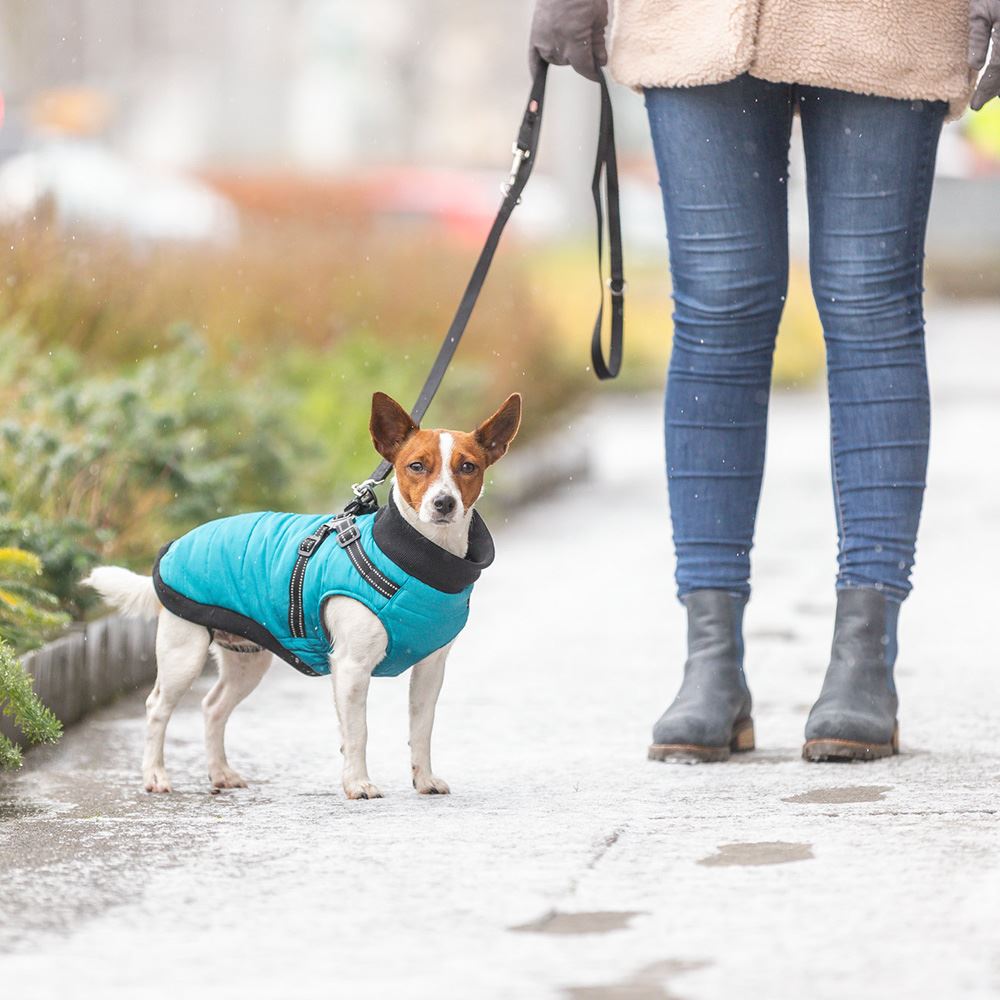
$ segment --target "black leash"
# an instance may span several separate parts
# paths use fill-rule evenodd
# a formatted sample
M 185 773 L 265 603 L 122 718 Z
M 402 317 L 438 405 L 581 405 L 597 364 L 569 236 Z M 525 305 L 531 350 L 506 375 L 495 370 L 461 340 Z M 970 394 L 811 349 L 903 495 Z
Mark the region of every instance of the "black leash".
M 591 354 L 594 371 L 599 379 L 614 379 L 619 373 L 622 360 L 625 280 L 623 274 L 623 264 L 618 175 L 611 99 L 603 72 L 598 68 L 601 105 L 596 159 L 591 188 L 596 212 L 600 303 L 592 335 Z M 531 92 L 512 151 L 513 157 L 509 179 L 502 187 L 504 197 L 448 331 L 411 413 L 414 422 L 419 424 L 439 388 L 465 330 L 485 280 L 503 231 L 526 185 L 534 166 L 540 133 L 548 64 L 543 63 L 533 81 Z M 353 486 L 356 497 L 344 510 L 350 513 L 366 513 L 378 508 L 373 489 L 385 481 L 393 466 L 383 459 L 365 482 Z M 607 282 L 611 300 L 609 352 L 605 360 L 602 342 L 605 298 L 603 273 L 604 209 L 605 201 L 607 206 L 610 277 Z
M 600 380 L 616 378 L 622 363 L 625 279 L 623 269 L 618 177 L 611 99 L 603 72 L 598 69 L 601 105 L 596 159 L 591 188 L 596 212 L 598 265 L 600 284 L 600 303 L 592 333 L 591 355 L 594 372 Z M 535 76 L 518 132 L 512 147 L 513 159 L 508 180 L 502 186 L 503 200 L 443 342 L 411 412 L 412 419 L 419 424 L 439 388 L 464 333 L 483 286 L 504 229 L 521 196 L 534 166 L 539 141 L 548 65 L 543 63 Z M 303 539 L 291 579 L 290 624 L 293 636 L 305 636 L 302 591 L 305 572 L 309 558 L 330 534 L 335 533 L 350 555 L 357 543 L 350 530 L 354 516 L 371 513 L 379 507 L 374 489 L 387 479 L 393 465 L 383 459 L 366 480 L 351 487 L 355 495 L 340 514 L 324 523 L 311 535 Z M 609 249 L 610 334 L 608 355 L 604 354 L 602 339 L 605 309 L 603 263 L 605 203 L 607 208 L 607 233 Z

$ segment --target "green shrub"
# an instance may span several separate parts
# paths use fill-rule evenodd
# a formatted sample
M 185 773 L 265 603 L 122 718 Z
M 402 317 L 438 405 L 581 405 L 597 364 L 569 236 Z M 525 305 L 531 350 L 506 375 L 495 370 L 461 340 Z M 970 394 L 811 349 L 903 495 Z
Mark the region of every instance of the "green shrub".
M 305 458 L 297 464 L 297 506 L 320 510 L 344 501 L 349 484 L 367 476 L 380 459 L 373 448 L 368 430 L 373 391 L 385 391 L 408 407 L 414 402 L 437 351 L 437 342 L 412 345 L 397 355 L 369 337 L 360 333 L 343 337 L 323 353 L 291 347 L 278 362 L 274 375 L 296 390 L 291 406 L 295 425 L 309 434 L 303 446 Z M 499 406 L 510 392 L 524 388 L 520 369 L 501 379 L 496 370 L 480 363 L 478 358 L 459 351 L 427 416 L 426 425 L 470 429 Z M 519 345 L 530 355 L 522 364 L 532 372 L 523 431 L 525 439 L 545 428 L 559 411 L 577 399 L 580 389 L 573 384 L 588 377 L 583 368 L 571 375 L 552 369 L 558 364 L 548 351 L 533 352 L 531 343 Z M 517 334 L 512 332 L 510 340 L 516 344 Z
M 54 743 L 60 738 L 62 727 L 56 716 L 39 701 L 32 687 L 32 679 L 26 672 L 9 645 L 0 640 L 0 709 L 5 716 L 11 717 L 29 744 Z M 21 752 L 15 744 L 0 733 L 0 769 L 8 769 L 21 766 Z
M 14 325 L 0 333 L 0 355 L 5 358 L 0 384 L 0 545 L 20 547 L 42 559 L 42 585 L 57 596 L 62 607 L 80 618 L 93 606 L 94 596 L 76 585 L 96 561 L 119 561 L 147 571 L 158 547 L 197 523 L 242 510 L 285 505 L 293 493 L 292 456 L 299 450 L 283 386 L 248 376 L 228 377 L 225 365 L 209 357 L 199 337 L 179 327 L 154 354 L 105 375 L 89 371 L 79 353 L 67 348 L 43 351 L 34 337 Z
M 0 422 L 0 487 L 8 530 L 22 530 L 37 543 L 54 542 L 51 526 L 68 525 L 78 544 L 45 567 L 48 572 L 78 572 L 85 553 L 127 560 L 148 559 L 160 544 L 192 524 L 259 503 L 265 497 L 280 505 L 290 463 L 286 453 L 294 437 L 284 422 L 281 392 L 247 378 L 226 380 L 223 368 L 208 361 L 203 344 L 190 330 L 176 329 L 169 338 L 168 348 L 140 360 L 119 374 L 99 375 L 86 371 L 79 355 L 69 349 L 41 352 L 35 339 L 14 328 L 0 334 L 0 352 L 8 361 L 0 377 L 0 401 L 6 416 Z M 68 597 L 63 580 L 54 589 Z
M 42 562 L 37 556 L 20 548 L 0 548 L 0 641 L 5 641 L 18 650 L 30 649 L 66 625 L 70 618 L 59 610 L 59 600 L 39 585 L 42 574 Z
M 84 618 L 99 600 L 95 592 L 88 588 L 78 589 L 77 584 L 100 559 L 94 532 L 82 521 L 67 519 L 57 523 L 47 521 L 35 514 L 16 516 L 10 512 L 9 497 L 0 496 L 0 547 L 17 547 L 35 554 L 41 562 L 42 572 L 39 585 L 56 597 L 61 607 L 77 620 Z

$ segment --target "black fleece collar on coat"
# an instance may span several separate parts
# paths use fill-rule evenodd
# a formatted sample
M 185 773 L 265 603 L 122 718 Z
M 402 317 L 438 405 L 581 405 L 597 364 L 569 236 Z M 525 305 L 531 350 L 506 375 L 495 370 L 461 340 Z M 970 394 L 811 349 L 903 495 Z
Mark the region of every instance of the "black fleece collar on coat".
M 493 562 L 495 551 L 492 537 L 481 516 L 474 510 L 471 517 L 467 553 L 465 558 L 458 557 L 428 539 L 409 523 L 398 509 L 392 497 L 376 512 L 373 527 L 373 539 L 385 555 L 407 573 L 433 588 L 446 593 L 458 593 L 477 581 L 482 571 Z

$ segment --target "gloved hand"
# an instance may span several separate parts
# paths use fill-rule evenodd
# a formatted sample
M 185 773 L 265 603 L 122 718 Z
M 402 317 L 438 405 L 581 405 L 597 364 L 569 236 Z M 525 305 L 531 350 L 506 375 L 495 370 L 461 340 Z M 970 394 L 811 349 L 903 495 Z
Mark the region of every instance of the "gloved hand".
M 607 64 L 605 35 L 608 19 L 608 0 L 536 0 L 529 45 L 529 63 L 533 77 L 542 61 L 557 65 L 571 65 L 576 72 L 592 80 L 598 80 L 597 67 Z
M 992 54 L 990 62 L 982 76 L 970 102 L 971 109 L 978 111 L 991 99 L 1000 95 L 1000 0 L 971 0 L 969 59 L 970 66 L 977 71 L 983 69 L 990 46 L 991 33 L 993 38 Z

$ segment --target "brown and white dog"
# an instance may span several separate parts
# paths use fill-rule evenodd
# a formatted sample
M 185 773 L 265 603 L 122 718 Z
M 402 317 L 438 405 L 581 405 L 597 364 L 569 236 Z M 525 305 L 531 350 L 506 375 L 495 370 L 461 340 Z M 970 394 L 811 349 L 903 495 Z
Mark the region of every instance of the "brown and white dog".
M 242 652 L 218 645 L 209 629 L 172 614 L 160 604 L 151 579 L 120 567 L 96 567 L 85 581 L 123 613 L 157 618 L 157 681 L 147 700 L 147 726 L 143 766 L 143 781 L 148 792 L 170 792 L 171 784 L 164 762 L 165 732 L 173 710 L 201 672 L 210 649 L 218 663 L 219 679 L 202 702 L 209 776 L 214 788 L 245 787 L 246 782 L 229 766 L 224 749 L 224 727 L 234 708 L 258 685 L 273 659 L 269 650 Z M 374 394 L 369 431 L 377 451 L 394 466 L 394 479 L 389 498 L 409 524 L 440 548 L 460 558 L 466 558 L 473 507 L 482 494 L 485 470 L 505 454 L 520 425 L 521 397 L 513 393 L 496 412 L 471 432 L 420 429 L 400 405 L 383 393 Z M 355 599 L 338 595 L 327 599 L 321 614 L 328 634 L 337 640 L 329 659 L 342 738 L 343 787 L 349 799 L 382 797 L 368 775 L 366 760 L 367 729 L 366 708 L 371 673 L 387 653 L 387 632 L 374 612 Z M 435 708 L 451 643 L 412 666 L 410 684 L 410 739 L 413 786 L 422 794 L 447 794 L 450 787 L 431 770 L 430 747 Z

